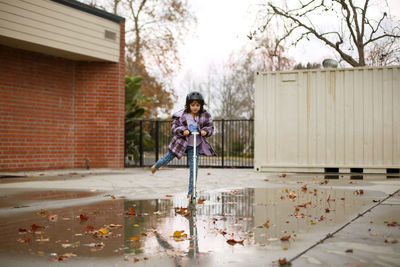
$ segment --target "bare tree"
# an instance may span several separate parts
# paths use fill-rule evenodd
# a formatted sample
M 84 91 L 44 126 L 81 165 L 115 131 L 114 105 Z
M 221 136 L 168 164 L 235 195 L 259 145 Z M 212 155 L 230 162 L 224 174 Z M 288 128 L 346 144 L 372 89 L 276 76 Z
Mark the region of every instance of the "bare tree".
M 218 115 L 229 119 L 242 118 L 246 118 L 250 119 L 254 118 L 254 74 L 258 71 L 264 71 L 287 70 L 292 68 L 294 62 L 286 54 L 285 48 L 282 46 L 278 52 L 273 51 L 272 46 L 272 42 L 268 40 L 267 35 L 264 35 L 264 37 L 259 39 L 251 45 L 244 47 L 240 50 L 230 54 L 224 65 L 223 71 L 220 76 L 218 92 L 217 97 L 219 103 L 218 110 Z
M 117 14 L 126 18 L 125 32 L 126 46 L 126 59 L 127 73 L 135 76 L 139 75 L 143 77 L 143 81 L 141 89 L 145 97 L 152 97 L 152 101 L 145 103 L 147 110 L 144 117 L 154 117 L 161 113 L 169 112 L 173 105 L 174 92 L 171 88 L 173 74 L 180 69 L 180 60 L 178 54 L 178 48 L 184 41 L 186 36 L 196 23 L 196 19 L 189 7 L 187 0 L 83 0 L 91 4 Z
M 374 44 L 379 41 L 385 43 L 397 43 L 400 37 L 400 28 L 398 22 L 396 24 L 388 15 L 388 5 L 384 6 L 376 1 L 370 0 L 298 0 L 294 1 L 290 1 L 290 6 L 271 3 L 263 5 L 262 15 L 260 19 L 261 26 L 255 31 L 248 36 L 252 39 L 257 33 L 265 31 L 272 25 L 278 22 L 281 26 L 282 32 L 276 42 L 276 48 L 278 48 L 281 42 L 286 40 L 290 40 L 292 45 L 296 45 L 300 40 L 308 39 L 312 36 L 322 41 L 328 46 L 335 50 L 343 60 L 352 66 L 362 66 L 366 65 L 366 55 L 368 50 L 373 48 Z M 376 18 L 371 14 L 370 10 L 373 6 L 380 4 L 380 16 Z M 324 16 L 325 20 L 323 27 L 319 27 L 315 23 L 317 16 Z M 332 29 L 324 29 L 333 21 Z

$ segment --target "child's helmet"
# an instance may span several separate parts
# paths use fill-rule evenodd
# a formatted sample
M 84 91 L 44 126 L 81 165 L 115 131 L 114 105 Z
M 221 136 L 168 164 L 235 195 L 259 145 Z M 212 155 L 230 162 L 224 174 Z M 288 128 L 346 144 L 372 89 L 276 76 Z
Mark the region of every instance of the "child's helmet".
M 199 101 L 204 102 L 203 96 L 201 95 L 202 94 L 196 91 L 192 91 L 194 92 L 189 93 L 186 98 L 186 101 Z

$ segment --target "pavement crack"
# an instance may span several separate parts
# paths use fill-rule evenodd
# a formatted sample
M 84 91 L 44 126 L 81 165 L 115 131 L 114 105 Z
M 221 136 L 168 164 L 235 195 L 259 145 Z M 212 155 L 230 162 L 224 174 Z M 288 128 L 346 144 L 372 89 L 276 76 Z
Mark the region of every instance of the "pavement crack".
M 292 263 L 292 262 L 300 257 L 312 249 L 320 244 L 321 244 L 326 240 L 333 237 L 336 234 L 355 221 L 364 215 L 368 212 L 370 212 L 375 208 L 380 205 L 387 205 L 382 203 L 395 195 L 400 192 L 400 188 L 398 190 L 391 194 L 390 194 L 382 200 L 378 202 L 374 205 L 363 212 L 358 214 L 357 216 L 342 226 L 332 233 L 328 233 L 324 238 L 318 241 L 314 244 L 298 254 L 289 260 L 288 262 Z

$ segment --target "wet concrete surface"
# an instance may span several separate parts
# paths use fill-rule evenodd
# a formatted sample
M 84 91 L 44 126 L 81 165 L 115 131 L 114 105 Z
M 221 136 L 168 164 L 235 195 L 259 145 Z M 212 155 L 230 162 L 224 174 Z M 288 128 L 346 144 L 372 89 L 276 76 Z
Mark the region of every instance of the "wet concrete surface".
M 0 237 L 0 262 L 2 266 L 52 266 L 56 265 L 81 266 L 172 266 L 265 266 L 278 265 L 277 260 L 281 258 L 292 259 L 363 212 L 376 205 L 399 187 L 397 180 L 388 182 L 384 178 L 376 181 L 372 178 L 354 181 L 348 177 L 331 180 L 316 176 L 289 175 L 283 178 L 281 174 L 265 175 L 249 175 L 248 171 L 236 171 L 240 181 L 231 181 L 235 174 L 230 173 L 229 177 L 222 176 L 222 171 L 209 170 L 213 175 L 203 173 L 200 196 L 204 203 L 188 206 L 184 186 L 174 190 L 172 173 L 161 173 L 158 177 L 170 176 L 172 181 L 168 181 L 169 189 L 158 188 L 158 198 L 142 197 L 145 192 L 154 192 L 142 180 L 126 181 L 113 176 L 113 185 L 106 191 L 101 185 L 102 178 L 96 180 L 101 190 L 84 179 L 74 181 L 66 191 L 56 188 L 45 190 L 26 189 L 26 185 L 39 185 L 28 182 L 0 186 L 0 229 L 4 232 Z M 399 244 L 390 240 L 399 240 L 399 226 L 388 227 L 384 222 L 399 222 L 398 194 L 396 194 L 322 244 L 297 258 L 291 263 L 295 266 L 375 266 L 362 259 L 374 258 L 372 250 L 376 249 L 385 260 L 376 261 L 376 265 L 395 266 L 400 251 Z M 56 179 L 49 182 L 38 181 L 45 187 L 66 185 Z M 246 184 L 252 187 L 236 187 L 234 183 Z M 213 182 L 216 177 L 221 177 L 218 187 Z M 133 188 L 127 189 L 124 183 L 133 184 Z M 83 185 L 88 191 L 75 190 Z M 353 247 L 353 254 L 343 252 Z M 382 244 L 382 237 L 391 242 Z M 143 179 L 158 179 L 152 175 Z M 381 235 L 370 235 L 377 232 Z
M 249 188 L 245 189 L 208 193 L 200 196 L 204 203 L 189 207 L 185 212 L 191 214 L 179 214 L 180 208 L 188 206 L 184 196 L 171 197 L 167 199 L 141 200 L 113 199 L 87 205 L 25 213 L 0 219 L 0 229 L 7 233 L 0 236 L 0 255 L 12 255 L 16 258 L 27 257 L 35 257 L 38 262 L 46 263 L 66 253 L 78 255 L 68 260 L 77 261 L 83 257 L 88 257 L 100 262 L 103 257 L 111 257 L 125 261 L 145 261 L 150 265 L 153 258 L 165 257 L 176 262 L 179 266 L 192 263 L 216 266 L 222 264 L 242 266 L 250 259 L 242 254 L 257 256 L 275 251 L 290 250 L 294 243 L 301 243 L 308 232 L 319 232 L 324 229 L 343 223 L 351 215 L 358 211 L 361 207 L 371 203 L 370 196 L 382 198 L 383 194 L 367 192 L 362 196 L 349 190 L 343 190 L 308 188 Z M 43 192 L 31 192 L 25 196 L 45 196 Z M 184 231 L 178 238 L 174 237 L 174 231 Z M 99 233 L 99 229 L 105 229 L 105 234 Z M 50 196 L 57 191 L 49 191 Z M 281 241 L 285 236 L 289 241 Z

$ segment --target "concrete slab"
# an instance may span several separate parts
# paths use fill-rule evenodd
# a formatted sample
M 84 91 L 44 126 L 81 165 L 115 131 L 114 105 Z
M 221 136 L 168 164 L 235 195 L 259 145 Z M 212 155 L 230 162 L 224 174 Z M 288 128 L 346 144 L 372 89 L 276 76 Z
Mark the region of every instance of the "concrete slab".
M 124 227 L 118 238 L 107 241 L 103 251 L 90 253 L 85 257 L 82 246 L 77 247 L 78 255 L 65 262 L 69 266 L 108 266 L 112 265 L 129 266 L 138 258 L 134 266 L 244 266 L 265 266 L 276 265 L 279 258 L 294 259 L 294 266 L 309 266 L 313 264 L 323 266 L 342 266 L 347 263 L 362 265 L 372 262 L 391 267 L 398 260 L 399 250 L 398 243 L 382 243 L 382 238 L 399 241 L 398 228 L 385 226 L 384 221 L 391 220 L 399 222 L 398 193 L 383 203 L 379 202 L 400 189 L 400 179 L 388 179 L 384 176 L 359 180 L 352 180 L 341 175 L 334 179 L 327 179 L 321 174 L 307 174 L 257 173 L 250 169 L 199 169 L 199 194 L 206 200 L 189 218 L 175 214 L 174 208 L 187 206 L 188 169 L 163 168 L 153 175 L 147 167 L 121 170 L 66 170 L 2 174 L 24 177 L 0 179 L 0 199 L 6 205 L 0 205 L 0 223 L 3 229 L 9 229 L 11 242 L 19 235 L 18 228 L 23 224 L 27 227 L 36 222 L 47 226 L 46 233 L 58 236 L 61 226 L 76 231 L 64 234 L 57 246 L 65 242 L 69 233 L 84 235 L 69 239 L 88 242 L 91 237 L 84 234 L 84 223 L 79 223 L 79 214 L 85 209 L 91 214 L 89 222 L 97 227 L 117 221 Z M 6 266 L 20 266 L 28 263 L 32 266 L 43 266 L 48 264 L 49 251 L 44 251 L 45 256 L 38 254 L 36 240 L 27 246 L 18 244 L 18 254 L 0 248 L 0 262 Z M 47 190 L 58 192 L 86 191 L 93 194 L 67 199 L 34 199 L 12 198 L 20 194 Z M 69 220 L 54 225 L 38 213 L 42 210 L 47 210 L 53 214 L 68 216 Z M 376 205 L 373 210 L 344 228 L 321 245 L 314 246 L 319 240 L 334 232 L 357 216 Z M 148 236 L 134 246 L 135 250 L 131 251 L 130 234 L 146 232 Z M 182 228 L 191 238 L 178 243 L 171 237 L 173 232 Z M 144 216 L 122 216 L 129 207 L 141 208 Z M 244 240 L 244 245 L 237 244 L 232 246 L 225 242 L 229 239 Z M 281 237 L 289 235 L 289 241 L 280 241 Z M 312 246 L 312 248 L 300 257 L 296 257 Z M 352 255 L 344 251 L 353 247 Z M 112 253 L 104 259 L 101 253 Z M 98 212 L 108 206 L 107 212 Z M 383 234 L 380 236 L 370 234 L 375 232 Z M 270 221 L 265 228 L 266 219 Z

